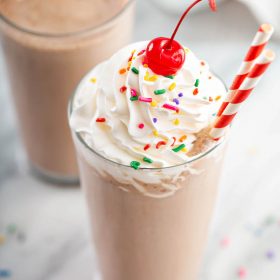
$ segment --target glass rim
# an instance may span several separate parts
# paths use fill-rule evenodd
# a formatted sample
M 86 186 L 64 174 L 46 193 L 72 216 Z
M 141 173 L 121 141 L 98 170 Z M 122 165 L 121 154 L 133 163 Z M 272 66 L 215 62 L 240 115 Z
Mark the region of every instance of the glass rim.
M 96 33 L 108 27 L 113 23 L 124 13 L 128 10 L 128 8 L 137 0 L 128 0 L 126 4 L 113 16 L 109 18 L 103 22 L 95 26 L 85 28 L 77 31 L 69 32 L 56 33 L 46 32 L 40 32 L 32 30 L 28 28 L 23 27 L 19 25 L 5 16 L 0 11 L 0 21 L 2 20 L 4 23 L 18 31 L 25 33 L 29 35 L 45 38 L 61 39 L 70 37 L 81 36 L 86 35 L 90 33 Z
M 73 111 L 73 108 L 75 97 L 78 92 L 80 87 L 88 77 L 91 72 L 93 68 L 92 68 L 80 81 L 71 95 L 69 99 L 67 110 L 68 119 L 68 123 L 71 130 L 71 133 L 75 135 L 79 141 L 87 150 L 111 164 L 118 166 L 122 166 L 122 167 L 131 169 L 131 166 L 111 160 L 111 159 L 107 158 L 91 147 L 87 144 L 81 135 L 81 133 L 76 131 L 73 131 L 70 125 L 70 118 Z M 226 137 L 227 136 L 223 137 L 212 147 L 208 149 L 204 152 L 197 155 L 192 158 L 191 159 L 179 164 L 165 167 L 139 167 L 138 170 L 151 170 L 155 171 L 164 170 L 181 167 L 188 164 L 195 162 L 200 159 L 203 158 L 208 155 L 213 151 L 217 149 L 219 146 L 225 142 Z M 217 75 L 212 72 L 213 74 L 221 80 L 224 85 L 226 90 L 228 90 L 228 89 L 224 81 Z

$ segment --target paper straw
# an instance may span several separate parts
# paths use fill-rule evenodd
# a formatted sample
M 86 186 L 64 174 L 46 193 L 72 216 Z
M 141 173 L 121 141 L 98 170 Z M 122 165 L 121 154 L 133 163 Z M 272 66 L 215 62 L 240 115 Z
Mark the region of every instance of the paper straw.
M 227 128 L 232 122 L 232 121 L 238 112 L 242 104 L 248 97 L 254 89 L 271 63 L 275 58 L 275 53 L 270 50 L 264 50 L 262 54 L 259 59 L 253 67 L 249 74 L 247 76 L 242 84 L 236 92 L 234 96 L 230 101 L 225 109 L 221 115 L 217 117 L 212 129 L 210 132 L 210 136 L 214 139 L 217 140 L 224 135 Z
M 259 28 L 242 63 L 238 71 L 237 75 L 236 75 L 227 95 L 218 112 L 217 115 L 218 116 L 222 115 L 223 112 L 234 95 L 252 68 L 256 60 L 261 54 L 263 50 L 267 44 L 273 33 L 274 29 L 270 24 L 262 24 Z

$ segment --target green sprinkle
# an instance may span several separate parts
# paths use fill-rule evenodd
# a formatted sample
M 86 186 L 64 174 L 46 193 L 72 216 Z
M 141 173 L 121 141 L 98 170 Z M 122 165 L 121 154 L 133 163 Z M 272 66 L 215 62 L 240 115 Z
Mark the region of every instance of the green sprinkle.
M 164 77 L 171 79 L 174 79 L 174 76 L 170 75 L 168 75 Z
M 139 74 L 139 70 L 137 68 L 133 67 L 131 68 L 132 72 L 133 72 L 138 75 Z
M 140 162 L 136 161 L 131 161 L 130 164 L 130 166 L 136 170 L 139 169 L 140 165 Z
M 149 158 L 145 157 L 144 156 L 143 161 L 149 163 L 153 163 L 153 160 Z
M 138 96 L 131 96 L 130 99 L 132 101 L 137 101 L 138 100 Z
M 194 86 L 197 87 L 199 86 L 199 81 L 200 83 L 199 79 L 196 79 Z
M 156 95 L 158 95 L 166 93 L 166 90 L 164 89 L 158 89 L 160 90 L 155 90 L 154 93 Z
M 177 147 L 172 149 L 174 152 L 178 152 L 183 149 L 185 148 L 185 144 L 182 144 Z
M 208 98 L 205 96 L 202 98 L 206 100 Z

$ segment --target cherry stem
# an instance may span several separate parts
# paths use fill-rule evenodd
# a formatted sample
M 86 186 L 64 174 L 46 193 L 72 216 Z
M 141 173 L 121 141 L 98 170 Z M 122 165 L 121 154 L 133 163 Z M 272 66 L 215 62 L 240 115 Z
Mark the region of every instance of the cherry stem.
M 193 7 L 197 4 L 203 0 L 197 0 L 189 6 L 183 14 L 180 19 L 170 39 L 166 45 L 165 44 L 165 49 L 167 49 L 171 48 L 172 43 L 181 24 L 186 16 Z

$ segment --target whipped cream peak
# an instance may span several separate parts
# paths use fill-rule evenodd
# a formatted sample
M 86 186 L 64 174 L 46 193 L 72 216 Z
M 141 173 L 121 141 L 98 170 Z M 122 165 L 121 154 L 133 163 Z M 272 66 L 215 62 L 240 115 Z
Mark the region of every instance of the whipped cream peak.
M 189 49 L 185 49 L 186 57 L 183 67 L 173 76 L 166 76 L 156 75 L 145 63 L 145 52 L 148 42 L 141 42 L 127 46 L 119 51 L 108 60 L 98 65 L 83 79 L 78 88 L 73 103 L 73 109 L 70 119 L 70 125 L 75 131 L 80 133 L 87 145 L 103 156 L 115 162 L 131 166 L 136 169 L 143 167 L 154 168 L 174 166 L 189 161 L 193 156 L 192 150 L 199 134 L 202 130 L 207 129 L 213 120 L 226 93 L 225 87 L 221 81 L 210 72 L 208 64 L 204 61 L 199 60 Z

